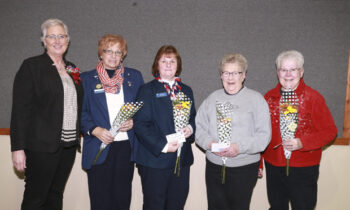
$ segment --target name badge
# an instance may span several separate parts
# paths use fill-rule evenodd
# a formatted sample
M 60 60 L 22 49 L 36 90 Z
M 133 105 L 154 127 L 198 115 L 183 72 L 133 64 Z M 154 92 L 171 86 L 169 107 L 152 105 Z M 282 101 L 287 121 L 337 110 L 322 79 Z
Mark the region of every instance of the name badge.
M 167 93 L 165 92 L 161 92 L 163 93 L 156 93 L 156 97 L 158 98 L 162 97 L 166 97 L 167 95 Z
M 94 89 L 94 93 L 96 94 L 100 93 L 104 93 L 105 92 L 104 89 Z

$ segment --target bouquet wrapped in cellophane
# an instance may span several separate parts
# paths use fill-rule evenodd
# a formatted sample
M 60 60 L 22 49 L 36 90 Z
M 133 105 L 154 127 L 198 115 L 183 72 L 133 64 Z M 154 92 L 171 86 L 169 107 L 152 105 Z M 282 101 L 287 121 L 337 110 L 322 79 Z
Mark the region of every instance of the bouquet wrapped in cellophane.
M 219 143 L 228 145 L 229 147 L 232 133 L 232 115 L 234 108 L 234 107 L 231 103 L 227 102 L 223 103 L 224 102 L 218 102 L 217 100 L 216 105 L 217 129 L 219 142 Z M 221 172 L 222 178 L 222 184 L 226 183 L 225 182 L 225 173 L 226 163 L 227 157 L 222 157 L 223 164 Z
M 294 137 L 297 129 L 298 117 L 298 99 L 294 91 L 284 91 L 280 100 L 280 108 L 279 106 L 280 113 L 280 130 L 282 141 L 284 141 L 295 138 Z M 292 152 L 288 150 L 284 149 L 284 153 L 286 160 L 286 174 L 288 177 L 289 173 L 289 160 L 291 157 Z
M 126 121 L 133 117 L 136 112 L 143 106 L 143 101 L 139 101 L 141 102 L 128 102 L 124 104 L 123 104 L 114 120 L 112 125 L 109 131 L 114 138 L 118 133 L 119 133 L 121 125 Z M 102 143 L 100 147 L 100 149 L 95 158 L 93 164 L 96 164 L 97 161 L 102 152 L 106 147 L 107 145 L 103 143 Z
M 192 103 L 191 99 L 188 97 L 182 92 L 178 92 L 174 98 L 172 100 L 173 110 L 173 114 L 175 129 L 176 132 L 180 132 L 182 128 L 186 127 L 189 124 L 190 114 Z M 174 173 L 175 175 L 177 171 L 178 177 L 180 174 L 180 158 L 182 143 L 181 144 L 181 145 L 177 151 L 177 158 Z

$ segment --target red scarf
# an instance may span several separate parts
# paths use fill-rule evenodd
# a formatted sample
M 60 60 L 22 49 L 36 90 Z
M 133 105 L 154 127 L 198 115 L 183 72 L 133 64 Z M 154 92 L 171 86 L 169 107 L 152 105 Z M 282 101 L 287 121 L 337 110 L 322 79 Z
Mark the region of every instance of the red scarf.
M 97 65 L 97 67 L 96 67 L 99 78 L 106 93 L 110 93 L 117 94 L 119 93 L 124 80 L 123 75 L 124 71 L 124 67 L 122 63 L 120 63 L 120 67 L 116 70 L 113 77 L 111 79 L 109 76 L 106 70 L 102 61 L 100 61 Z

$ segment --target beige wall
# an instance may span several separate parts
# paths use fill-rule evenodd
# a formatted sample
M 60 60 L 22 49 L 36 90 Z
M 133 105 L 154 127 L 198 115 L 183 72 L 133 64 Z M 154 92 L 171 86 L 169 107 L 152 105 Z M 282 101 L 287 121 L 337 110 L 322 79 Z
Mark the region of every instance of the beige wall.
M 320 171 L 318 201 L 317 210 L 345 210 L 350 208 L 350 146 L 332 146 L 324 151 Z M 9 136 L 0 136 L 0 162 L 1 166 L 0 179 L 0 209 L 9 210 L 16 210 L 20 208 L 24 184 L 23 180 L 17 177 L 12 167 Z M 64 203 L 64 210 L 89 210 L 89 202 L 86 173 L 81 170 L 81 156 L 80 152 L 77 156 L 75 165 L 66 187 Z M 193 146 L 195 158 L 195 162 L 191 169 L 191 180 L 190 191 L 185 210 L 202 210 L 207 209 L 206 196 L 206 191 L 204 179 L 204 172 L 205 158 L 203 153 L 197 148 Z M 268 205 L 265 184 L 265 178 L 259 180 L 255 188 L 251 205 L 251 210 L 257 210 L 268 209 Z M 132 199 L 131 210 L 142 210 L 142 194 L 140 180 L 136 170 L 133 185 L 133 195 Z

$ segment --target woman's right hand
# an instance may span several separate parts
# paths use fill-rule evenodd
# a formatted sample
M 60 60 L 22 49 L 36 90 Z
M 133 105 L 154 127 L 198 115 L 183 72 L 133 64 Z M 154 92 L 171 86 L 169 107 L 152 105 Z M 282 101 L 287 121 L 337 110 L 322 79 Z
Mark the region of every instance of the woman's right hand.
M 92 134 L 98 138 L 101 142 L 107 145 L 108 144 L 112 143 L 114 140 L 114 138 L 107 129 L 100 127 L 96 127 L 92 132 Z
M 24 150 L 16 150 L 18 151 L 14 151 L 12 152 L 12 156 L 13 166 L 20 172 L 24 172 L 26 167 L 26 156 Z
M 168 150 L 167 151 L 168 153 L 172 152 L 176 152 L 180 145 L 178 142 L 171 142 L 169 143 L 168 144 Z

